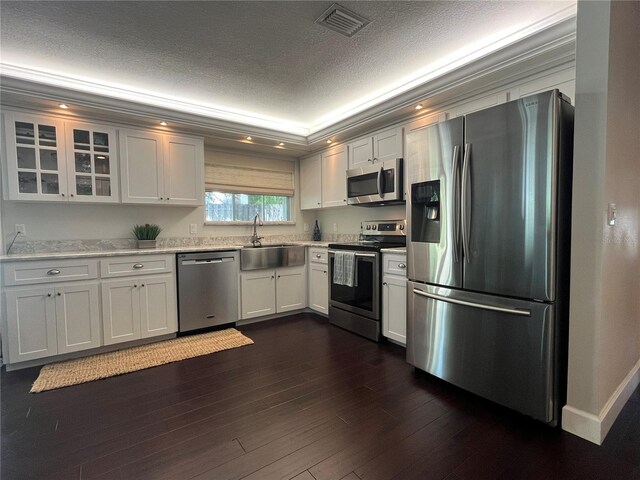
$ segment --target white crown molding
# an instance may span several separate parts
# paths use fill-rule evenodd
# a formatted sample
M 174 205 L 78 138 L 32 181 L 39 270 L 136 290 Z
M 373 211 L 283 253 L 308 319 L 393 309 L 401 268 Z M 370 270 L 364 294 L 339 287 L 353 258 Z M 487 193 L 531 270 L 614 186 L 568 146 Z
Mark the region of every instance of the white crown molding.
M 397 112 L 429 99 L 438 97 L 434 104 L 442 104 L 452 100 L 464 90 L 463 96 L 467 96 L 469 91 L 474 89 L 477 93 L 495 88 L 559 65 L 573 62 L 575 58 L 576 18 L 570 17 L 552 26 L 485 56 L 464 66 L 435 78 L 404 93 L 382 102 L 353 116 L 311 133 L 308 137 L 309 143 L 321 142 L 338 134 L 371 124 L 378 123 L 381 118 L 388 118 Z
M 249 135 L 271 139 L 300 147 L 322 148 L 327 138 L 347 138 L 376 127 L 398 121 L 412 113 L 412 105 L 426 101 L 432 106 L 446 104 L 469 95 L 487 91 L 556 66 L 575 61 L 575 45 L 576 17 L 572 16 L 452 71 L 443 74 L 394 97 L 383 100 L 369 108 L 337 122 L 314 130 L 301 126 L 284 126 L 286 122 L 219 110 L 173 99 L 166 99 L 150 94 L 130 91 L 117 87 L 93 84 L 87 81 L 0 63 L 0 93 L 57 102 L 61 100 L 84 107 L 125 115 L 140 119 L 159 118 L 181 126 L 210 130 L 213 137 L 217 133 L 227 137 Z M 2 103 L 11 105 L 3 98 Z
M 88 102 L 93 97 L 158 108 L 162 111 L 178 112 L 182 114 L 188 114 L 232 124 L 256 127 L 293 135 L 306 136 L 310 132 L 306 126 L 281 119 L 263 116 L 198 104 L 182 99 L 159 96 L 149 92 L 139 91 L 114 85 L 102 84 L 92 80 L 87 80 L 51 72 L 4 63 L 0 63 L 0 75 L 3 79 L 3 83 L 10 79 L 19 80 L 47 87 L 53 92 L 56 88 L 84 95 L 83 99 Z

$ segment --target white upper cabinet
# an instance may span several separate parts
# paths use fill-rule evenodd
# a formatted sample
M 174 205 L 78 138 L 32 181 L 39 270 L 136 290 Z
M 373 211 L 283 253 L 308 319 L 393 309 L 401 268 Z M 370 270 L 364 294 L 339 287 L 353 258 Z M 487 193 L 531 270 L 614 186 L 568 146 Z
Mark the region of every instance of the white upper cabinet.
M 119 136 L 121 164 L 122 203 L 159 203 L 164 200 L 164 156 L 162 143 L 163 139 L 162 135 L 151 132 L 131 130 L 119 130 Z
M 347 161 L 347 149 L 345 145 L 340 145 L 323 152 L 322 157 L 322 207 L 331 207 L 347 205 L 346 172 L 348 166 Z
M 114 203 L 119 202 L 118 179 L 118 158 L 116 146 L 116 130 L 108 126 L 76 122 L 65 122 L 56 119 L 8 112 L 5 117 L 5 131 L 7 142 L 7 176 L 8 200 L 61 201 Z
M 349 156 L 349 169 L 370 165 L 373 158 L 373 140 L 371 136 L 367 136 L 356 140 L 348 144 Z
M 118 179 L 118 167 L 116 141 L 116 130 L 108 126 L 79 123 L 66 123 L 67 151 L 67 167 L 69 200 L 73 201 L 97 203 L 110 203 L 119 202 Z
M 321 181 L 322 173 L 322 157 L 320 153 L 300 160 L 300 183 L 299 181 L 301 210 L 322 208 L 322 185 Z
M 575 68 L 570 68 L 542 76 L 532 80 L 528 81 L 510 89 L 510 95 L 513 100 L 553 89 L 557 89 L 571 99 L 572 104 L 575 104 Z
M 121 130 L 119 133 L 122 176 L 122 203 L 142 203 L 199 206 L 204 202 L 204 148 L 203 139 L 156 134 L 152 132 L 131 130 Z
M 56 119 L 17 113 L 6 113 L 4 117 L 6 150 L 7 174 L 6 184 L 7 188 L 7 198 L 11 200 L 61 201 L 67 201 L 67 181 L 65 153 L 64 122 Z
M 170 204 L 195 206 L 204 204 L 204 141 L 201 139 L 171 135 L 164 138 L 164 184 L 165 198 Z
M 349 155 L 349 169 L 358 168 L 378 162 L 382 162 L 403 157 L 403 132 L 402 127 L 392 127 L 355 140 L 348 145 Z

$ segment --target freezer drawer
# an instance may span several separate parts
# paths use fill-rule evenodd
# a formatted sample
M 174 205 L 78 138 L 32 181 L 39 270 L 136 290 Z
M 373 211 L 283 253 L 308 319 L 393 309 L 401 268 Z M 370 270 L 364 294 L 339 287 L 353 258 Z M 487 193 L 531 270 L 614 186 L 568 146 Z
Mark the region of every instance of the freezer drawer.
M 557 394 L 554 387 L 555 377 L 555 308 L 553 304 L 508 299 L 442 288 L 408 281 L 408 302 L 407 361 L 418 368 L 474 393 L 548 423 L 556 422 Z

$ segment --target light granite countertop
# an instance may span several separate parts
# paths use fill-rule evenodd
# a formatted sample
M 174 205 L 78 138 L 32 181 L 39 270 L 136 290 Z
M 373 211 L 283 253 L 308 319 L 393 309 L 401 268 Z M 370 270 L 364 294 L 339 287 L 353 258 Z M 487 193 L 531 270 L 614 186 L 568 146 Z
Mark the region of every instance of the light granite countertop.
M 84 258 L 91 258 L 123 256 L 184 253 L 229 250 L 239 250 L 247 247 L 246 245 L 212 244 L 214 245 L 166 247 L 161 247 L 150 249 L 123 249 L 67 252 L 52 252 L 30 253 L 0 256 L 0 262 L 25 261 Z M 309 247 L 327 247 L 329 242 L 303 241 L 296 241 L 294 242 L 286 242 L 295 245 Z M 263 243 L 263 247 L 268 247 L 270 243 Z

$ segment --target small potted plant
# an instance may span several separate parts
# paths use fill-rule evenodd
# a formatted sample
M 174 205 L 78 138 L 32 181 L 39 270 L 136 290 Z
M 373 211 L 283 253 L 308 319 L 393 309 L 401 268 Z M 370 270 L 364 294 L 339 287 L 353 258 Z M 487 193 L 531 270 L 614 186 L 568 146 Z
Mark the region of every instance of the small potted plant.
M 156 224 L 146 224 L 144 225 L 135 225 L 132 230 L 132 232 L 137 239 L 139 249 L 150 248 L 156 248 L 157 244 L 157 238 L 162 230 L 160 226 Z

